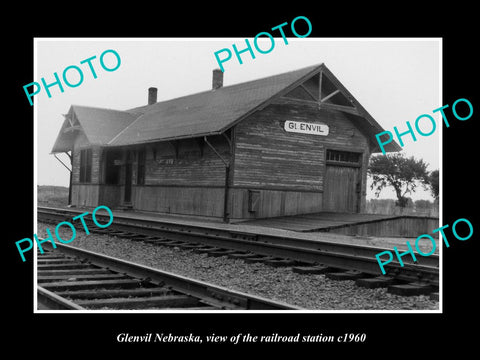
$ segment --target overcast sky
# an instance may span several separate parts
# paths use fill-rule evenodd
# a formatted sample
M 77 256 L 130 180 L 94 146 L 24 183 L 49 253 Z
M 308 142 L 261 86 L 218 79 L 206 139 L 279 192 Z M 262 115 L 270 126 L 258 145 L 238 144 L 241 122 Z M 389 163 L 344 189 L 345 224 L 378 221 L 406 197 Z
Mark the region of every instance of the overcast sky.
M 158 101 L 164 100 L 211 89 L 212 69 L 219 67 L 213 53 L 223 48 L 231 48 L 234 42 L 240 50 L 244 48 L 245 38 L 171 39 L 52 39 L 36 38 L 35 81 L 40 83 L 42 76 L 48 84 L 54 81 L 53 73 L 57 72 L 60 78 L 65 68 L 71 65 L 79 66 L 83 70 L 84 80 L 80 86 L 73 88 L 64 85 L 64 94 L 55 86 L 50 88 L 52 97 L 48 98 L 44 90 L 34 97 L 36 117 L 37 141 L 37 184 L 42 185 L 57 185 L 68 186 L 69 173 L 50 153 L 64 119 L 62 114 L 66 114 L 72 104 L 123 110 L 147 104 L 147 88 L 158 87 Z M 275 48 L 268 54 L 257 54 L 253 60 L 247 52 L 242 55 L 243 64 L 239 64 L 235 57 L 224 63 L 224 86 L 318 64 L 324 63 L 384 129 L 393 131 L 393 126 L 406 130 L 405 121 L 413 123 L 420 114 L 431 114 L 437 121 L 437 125 L 442 123 L 439 114 L 432 114 L 432 110 L 441 106 L 441 41 L 437 39 L 359 39 L 289 38 L 287 46 L 281 37 L 275 39 Z M 429 164 L 429 170 L 439 169 L 441 156 L 440 143 L 442 126 L 437 126 L 436 133 L 428 137 L 417 136 L 417 142 L 413 142 L 410 137 L 404 137 L 404 153 L 423 159 Z M 110 72 L 103 70 L 99 63 L 99 56 L 107 49 L 114 49 L 121 56 L 121 65 L 117 70 Z M 94 56 L 98 57 L 92 62 L 98 78 L 94 80 L 87 64 L 80 65 L 80 61 Z M 419 191 L 412 199 L 432 199 L 428 192 Z M 108 66 L 115 66 L 115 58 L 110 54 L 104 58 Z M 68 71 L 70 82 L 76 82 L 75 71 Z M 260 43 L 261 48 L 268 49 L 270 43 Z M 394 197 L 393 193 L 384 192 L 383 197 Z M 68 157 L 61 155 L 62 159 L 68 163 Z M 30 104 L 25 96 L 26 107 Z

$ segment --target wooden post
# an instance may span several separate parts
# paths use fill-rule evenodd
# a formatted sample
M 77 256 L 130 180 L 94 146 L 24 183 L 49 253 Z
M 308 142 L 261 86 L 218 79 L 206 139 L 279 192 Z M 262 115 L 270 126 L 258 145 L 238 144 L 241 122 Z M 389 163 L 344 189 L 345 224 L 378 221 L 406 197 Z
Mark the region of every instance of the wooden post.
M 224 199 L 224 213 L 223 220 L 225 223 L 229 223 L 229 216 L 230 216 L 228 208 L 229 206 L 229 180 L 230 166 L 226 164 L 225 169 L 225 180 Z
M 66 153 L 69 157 L 70 158 L 71 168 L 69 179 L 69 186 L 68 201 L 68 205 L 71 206 L 72 194 L 72 188 L 73 170 L 73 150 L 72 148 L 71 154 Z
M 214 152 L 222 161 L 225 165 L 225 175 L 224 196 L 224 208 L 223 221 L 226 223 L 230 222 L 229 221 L 229 214 L 228 210 L 229 202 L 228 195 L 229 197 L 229 181 L 230 165 L 228 161 L 223 158 L 220 154 L 207 139 L 206 135 L 205 137 L 204 135 L 204 141 Z

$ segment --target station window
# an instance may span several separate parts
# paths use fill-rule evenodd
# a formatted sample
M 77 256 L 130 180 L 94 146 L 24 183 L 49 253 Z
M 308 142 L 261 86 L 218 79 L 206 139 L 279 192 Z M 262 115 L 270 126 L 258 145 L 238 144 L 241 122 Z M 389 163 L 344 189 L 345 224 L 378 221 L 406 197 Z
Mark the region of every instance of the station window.
M 146 152 L 145 148 L 138 150 L 137 174 L 137 184 L 140 185 L 145 185 L 145 164 Z
M 90 183 L 91 181 L 92 165 L 92 149 L 84 149 L 80 151 L 80 177 L 79 181 L 83 183 Z
M 327 162 L 334 163 L 342 163 L 359 164 L 360 160 L 361 153 L 352 152 L 335 150 L 327 150 L 326 158 Z

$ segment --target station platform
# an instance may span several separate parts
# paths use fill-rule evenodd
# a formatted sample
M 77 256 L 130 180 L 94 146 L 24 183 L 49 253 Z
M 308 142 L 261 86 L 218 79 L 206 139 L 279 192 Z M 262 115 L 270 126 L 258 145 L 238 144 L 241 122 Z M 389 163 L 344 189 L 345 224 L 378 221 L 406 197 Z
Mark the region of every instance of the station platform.
M 241 222 L 225 223 L 218 219 L 193 217 L 187 215 L 165 214 L 132 210 L 112 210 L 114 218 L 134 219 L 172 223 L 173 224 L 239 232 L 240 233 L 285 237 L 302 240 L 309 240 L 325 242 L 331 242 L 390 248 L 407 249 L 406 240 L 411 240 L 424 233 L 432 233 L 424 226 L 438 228 L 438 218 L 394 215 L 362 214 L 330 213 L 320 213 L 251 220 Z M 399 226 L 411 232 L 413 236 L 404 236 L 398 233 Z M 382 235 L 382 228 L 392 232 L 396 235 Z M 83 212 L 89 208 L 74 208 L 67 209 L 73 211 Z M 412 221 L 423 226 L 412 227 Z M 398 228 L 391 226 L 396 223 Z M 438 236 L 437 238 L 437 253 L 438 251 Z
M 425 233 L 431 234 L 431 230 L 439 227 L 437 218 L 413 216 L 409 215 L 396 215 L 337 213 L 328 212 L 290 216 L 225 223 L 218 219 L 204 218 L 197 218 L 185 215 L 164 214 L 136 211 L 113 211 L 115 217 L 127 217 L 150 220 L 166 221 L 171 223 L 196 226 L 224 230 L 230 230 L 245 233 L 267 235 L 309 240 L 390 248 L 407 249 L 406 240 L 411 240 Z M 438 254 L 438 235 L 436 239 Z M 428 251 L 428 243 L 426 247 Z
M 435 217 L 407 215 L 390 215 L 359 213 L 346 213 L 322 212 L 318 213 L 280 217 L 247 221 L 242 223 L 258 226 L 278 228 L 300 232 L 330 232 L 355 236 L 380 236 L 410 238 L 416 238 L 423 234 L 429 234 L 438 239 L 438 233 L 431 232 L 439 227 L 439 219 Z
M 400 218 L 396 215 L 369 214 L 322 212 L 318 213 L 277 217 L 271 218 L 250 220 L 242 222 L 242 224 L 248 224 L 258 226 L 278 228 L 302 232 L 328 231 L 355 224 L 362 224 Z

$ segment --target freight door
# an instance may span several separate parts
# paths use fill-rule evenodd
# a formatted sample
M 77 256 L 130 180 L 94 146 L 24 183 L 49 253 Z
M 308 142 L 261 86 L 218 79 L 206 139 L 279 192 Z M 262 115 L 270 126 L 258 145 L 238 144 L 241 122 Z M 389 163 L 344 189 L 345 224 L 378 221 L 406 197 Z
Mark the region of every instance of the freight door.
M 358 212 L 361 192 L 360 162 L 361 154 L 342 151 L 327 151 L 326 170 L 324 179 L 323 208 L 324 211 L 340 212 Z

